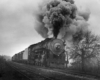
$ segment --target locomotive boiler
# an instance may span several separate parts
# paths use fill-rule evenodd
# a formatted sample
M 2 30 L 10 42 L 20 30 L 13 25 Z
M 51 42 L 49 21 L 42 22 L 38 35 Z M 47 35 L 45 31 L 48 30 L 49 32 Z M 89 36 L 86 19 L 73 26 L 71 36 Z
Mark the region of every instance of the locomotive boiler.
M 20 59 L 25 61 L 26 60 L 28 64 L 32 64 L 40 66 L 44 66 L 57 67 L 64 67 L 64 66 L 66 63 L 65 59 L 66 57 L 64 48 L 64 46 L 65 48 L 64 43 L 61 39 L 48 38 L 36 44 L 31 45 L 26 49 L 24 50 L 23 55 L 23 59 Z

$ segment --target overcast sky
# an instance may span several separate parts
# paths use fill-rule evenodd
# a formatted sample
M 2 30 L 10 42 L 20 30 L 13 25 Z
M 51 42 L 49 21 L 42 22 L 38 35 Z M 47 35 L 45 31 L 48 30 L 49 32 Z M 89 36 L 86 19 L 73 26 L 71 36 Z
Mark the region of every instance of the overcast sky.
M 36 9 L 37 9 L 38 3 L 41 3 L 39 2 L 43 0 L 0 0 L 0 54 L 9 55 L 11 56 L 20 51 L 24 49 L 29 46 L 29 45 L 40 41 L 44 39 L 34 30 L 35 23 L 34 20 L 35 20 L 33 16 Z M 78 8 L 83 8 L 83 9 L 85 8 L 91 12 L 91 14 L 88 22 L 90 25 L 89 24 L 89 29 L 90 29 L 96 34 L 100 34 L 100 5 L 100 1 L 98 0 L 75 0 L 76 5 L 77 3 Z

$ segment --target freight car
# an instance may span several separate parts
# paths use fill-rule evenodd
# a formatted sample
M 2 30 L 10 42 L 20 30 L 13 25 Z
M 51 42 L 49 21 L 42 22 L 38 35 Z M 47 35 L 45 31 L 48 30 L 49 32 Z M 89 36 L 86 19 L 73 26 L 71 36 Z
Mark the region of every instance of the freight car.
M 20 51 L 22 52 L 17 53 L 12 57 L 12 61 L 19 62 L 22 60 L 23 60 L 23 55 L 24 51 Z
M 45 66 L 50 67 L 48 66 L 53 67 L 65 67 L 63 66 L 67 63 L 66 62 L 65 60 L 66 56 L 64 48 L 64 42 L 62 40 L 58 39 L 50 38 L 48 38 L 36 44 L 31 45 L 23 51 L 19 53 L 16 55 L 13 56 L 13 60 L 19 62 L 23 62 L 23 63 L 27 62 L 25 63 L 30 64 L 41 66 Z M 18 54 L 21 55 L 21 57 L 18 57 Z M 24 54 L 21 54 L 22 53 Z

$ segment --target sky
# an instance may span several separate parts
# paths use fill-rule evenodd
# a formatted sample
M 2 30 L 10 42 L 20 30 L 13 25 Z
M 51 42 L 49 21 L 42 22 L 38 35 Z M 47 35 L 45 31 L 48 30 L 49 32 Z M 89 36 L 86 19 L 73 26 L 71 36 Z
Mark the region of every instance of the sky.
M 36 25 L 34 15 L 38 8 L 38 6 L 41 2 L 43 0 L 0 0 L 0 55 L 6 55 L 13 56 L 14 54 L 19 52 L 23 50 L 29 46 L 30 45 L 40 41 L 44 39 L 38 34 L 34 28 Z M 75 3 L 80 10 L 83 9 L 83 11 L 86 10 L 90 11 L 90 17 L 88 21 L 89 25 L 89 29 L 93 31 L 92 32 L 98 35 L 100 35 L 100 26 L 99 28 L 100 24 L 100 1 L 98 0 L 75 0 Z

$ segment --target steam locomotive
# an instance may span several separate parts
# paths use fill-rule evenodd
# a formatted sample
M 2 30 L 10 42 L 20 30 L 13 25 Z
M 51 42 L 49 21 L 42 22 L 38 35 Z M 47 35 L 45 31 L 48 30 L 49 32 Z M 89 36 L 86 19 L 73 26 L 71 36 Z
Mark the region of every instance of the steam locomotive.
M 64 46 L 65 48 L 64 43 L 61 39 L 48 38 L 36 44 L 33 44 L 29 46 L 29 47 L 22 51 L 16 54 L 12 57 L 12 61 L 16 61 L 17 62 L 31 64 L 40 66 L 53 67 L 58 67 L 62 68 L 65 67 L 66 63 L 66 59 L 65 61 L 66 56 L 64 48 Z

